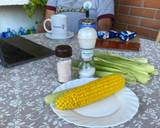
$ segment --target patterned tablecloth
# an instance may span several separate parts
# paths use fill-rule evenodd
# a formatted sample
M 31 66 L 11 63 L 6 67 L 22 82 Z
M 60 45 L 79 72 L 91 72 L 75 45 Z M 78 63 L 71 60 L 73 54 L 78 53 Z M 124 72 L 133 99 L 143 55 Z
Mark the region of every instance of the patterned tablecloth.
M 55 64 L 55 57 L 54 56 L 47 58 L 19 66 L 14 67 L 9 69 L 0 66 L 0 128 L 76 128 L 78 127 L 63 120 L 58 117 L 49 107 L 44 105 L 43 98 L 47 94 L 52 92 L 56 87 L 60 85 L 57 81 L 56 71 Z M 153 78 L 147 86 L 137 85 L 130 87 L 136 94 L 139 97 L 140 105 L 138 113 L 134 117 L 134 118 L 126 123 L 116 127 L 117 128 L 160 128 L 160 76 L 158 75 Z M 132 56 L 145 57 L 149 59 L 150 63 L 154 65 L 160 71 L 160 44 L 154 42 L 146 39 L 141 39 L 141 52 L 134 52 L 120 51 L 110 50 L 111 52 L 120 54 L 126 56 Z M 61 44 L 67 44 L 72 45 L 74 53 L 73 58 L 79 57 L 78 43 L 76 38 L 67 41 L 61 42 L 54 41 L 46 38 L 43 34 L 38 34 L 25 37 L 37 43 L 48 47 L 54 49 L 56 45 Z

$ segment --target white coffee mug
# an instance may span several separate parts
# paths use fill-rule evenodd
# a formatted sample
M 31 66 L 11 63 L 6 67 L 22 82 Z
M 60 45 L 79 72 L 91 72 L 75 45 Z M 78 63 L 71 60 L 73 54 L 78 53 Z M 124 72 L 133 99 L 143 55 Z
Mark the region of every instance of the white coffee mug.
M 62 14 L 54 14 L 56 15 L 52 15 L 51 18 L 46 19 L 43 24 L 43 26 L 46 32 L 51 33 L 53 37 L 59 38 L 63 38 L 67 37 L 67 16 Z M 48 30 L 46 26 L 46 23 L 49 22 L 51 23 L 51 30 Z

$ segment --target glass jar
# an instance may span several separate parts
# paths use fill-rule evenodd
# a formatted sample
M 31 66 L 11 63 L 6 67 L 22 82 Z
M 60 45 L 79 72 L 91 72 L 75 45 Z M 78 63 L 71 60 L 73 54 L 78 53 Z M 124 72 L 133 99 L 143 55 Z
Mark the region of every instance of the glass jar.
M 58 80 L 60 83 L 64 83 L 70 81 L 72 76 L 71 64 L 72 62 L 71 55 L 72 57 L 72 48 L 68 45 L 60 45 L 56 47 L 55 53 L 57 62 L 56 61 L 56 66 L 57 70 Z
M 90 78 L 94 77 L 95 73 L 95 69 L 94 64 L 92 60 L 92 59 L 94 52 L 93 50 L 83 50 L 85 49 L 81 50 L 81 61 L 79 67 L 79 78 Z

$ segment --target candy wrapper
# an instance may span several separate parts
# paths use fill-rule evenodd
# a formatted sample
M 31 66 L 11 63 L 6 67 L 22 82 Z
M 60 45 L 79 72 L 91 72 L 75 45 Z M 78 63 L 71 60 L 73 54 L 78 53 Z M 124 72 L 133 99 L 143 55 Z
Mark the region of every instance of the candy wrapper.
M 136 32 L 124 31 L 125 32 L 120 32 L 119 35 L 119 39 L 121 39 L 123 41 L 128 41 L 136 37 L 137 36 Z
M 118 38 L 123 41 L 128 41 L 136 37 L 137 35 L 135 32 L 125 31 L 118 32 L 113 30 L 109 30 L 111 31 L 106 32 L 108 31 L 98 31 L 98 38 L 101 39 L 117 38 Z
M 118 33 L 119 34 L 117 31 L 111 30 L 110 31 L 106 32 L 108 31 L 98 31 L 98 38 L 103 39 L 114 38 L 118 37 Z
M 97 35 L 98 33 L 98 38 L 101 39 L 105 39 L 109 38 L 109 32 L 105 31 L 98 31 Z

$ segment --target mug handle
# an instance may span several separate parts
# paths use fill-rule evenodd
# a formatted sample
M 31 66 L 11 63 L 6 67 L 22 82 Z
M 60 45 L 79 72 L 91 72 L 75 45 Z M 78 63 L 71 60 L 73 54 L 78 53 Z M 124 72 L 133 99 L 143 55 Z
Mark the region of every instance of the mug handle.
M 46 19 L 43 23 L 44 30 L 49 33 L 53 32 L 51 31 L 53 30 L 48 30 L 46 26 L 46 23 L 49 22 L 51 23 L 51 19 L 47 18 L 49 19 Z

